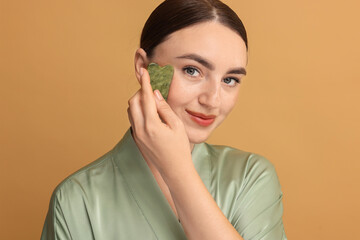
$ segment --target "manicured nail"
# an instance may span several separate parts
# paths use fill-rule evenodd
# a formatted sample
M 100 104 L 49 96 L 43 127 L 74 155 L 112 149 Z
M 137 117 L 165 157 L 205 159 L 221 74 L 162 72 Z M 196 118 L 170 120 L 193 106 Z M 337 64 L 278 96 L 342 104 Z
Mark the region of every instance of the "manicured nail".
M 163 98 L 159 90 L 155 90 L 155 94 L 158 99 L 158 100 L 162 100 Z

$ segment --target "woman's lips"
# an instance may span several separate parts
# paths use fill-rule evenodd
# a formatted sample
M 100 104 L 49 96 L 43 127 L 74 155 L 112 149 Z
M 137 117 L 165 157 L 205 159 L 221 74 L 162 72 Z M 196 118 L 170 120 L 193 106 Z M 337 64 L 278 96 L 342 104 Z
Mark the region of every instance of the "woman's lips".
M 187 110 L 186 111 L 189 115 L 192 120 L 198 124 L 202 126 L 207 126 L 211 125 L 214 121 L 216 117 L 215 115 L 207 115 L 200 113 L 194 112 Z

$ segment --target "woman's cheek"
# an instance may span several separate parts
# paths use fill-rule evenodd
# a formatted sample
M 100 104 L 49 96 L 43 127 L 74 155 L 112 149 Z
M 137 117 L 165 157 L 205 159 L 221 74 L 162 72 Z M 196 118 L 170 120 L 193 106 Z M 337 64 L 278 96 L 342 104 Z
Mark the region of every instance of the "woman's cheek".
M 226 115 L 230 114 L 231 110 L 232 111 L 236 104 L 238 96 L 238 94 L 235 94 L 231 96 L 224 100 L 223 103 L 224 104 L 222 108 L 224 112 Z
M 190 80 L 183 78 L 185 77 L 179 76 L 174 74 L 174 76 L 170 86 L 168 98 L 168 101 L 184 101 L 189 100 L 188 98 L 192 95 L 194 95 L 194 93 L 198 87 L 195 86 L 188 81 Z

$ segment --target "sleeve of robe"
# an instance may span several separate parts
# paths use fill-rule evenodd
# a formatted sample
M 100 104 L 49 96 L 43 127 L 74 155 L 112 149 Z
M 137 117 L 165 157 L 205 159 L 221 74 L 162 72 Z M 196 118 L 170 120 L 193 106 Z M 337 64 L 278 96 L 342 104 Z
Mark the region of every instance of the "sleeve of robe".
M 42 233 L 41 240 L 45 240 L 72 239 L 67 224 L 63 211 L 58 198 L 61 193 L 57 192 L 54 192 L 51 198 L 48 212 L 46 218 Z
M 87 239 L 91 240 L 94 239 L 88 212 L 86 205 L 86 201 L 82 192 L 81 186 L 71 180 L 68 180 L 57 187 L 54 191 L 51 198 L 49 207 L 42 233 L 41 240 L 59 240 L 82 239 Z M 80 232 L 76 230 L 82 230 Z
M 251 154 L 247 160 L 240 191 L 235 201 L 233 212 L 234 219 L 232 219 L 233 225 L 245 240 L 287 240 L 284 230 L 282 219 L 283 212 L 282 197 L 283 196 L 277 175 L 274 166 L 266 159 L 259 155 Z

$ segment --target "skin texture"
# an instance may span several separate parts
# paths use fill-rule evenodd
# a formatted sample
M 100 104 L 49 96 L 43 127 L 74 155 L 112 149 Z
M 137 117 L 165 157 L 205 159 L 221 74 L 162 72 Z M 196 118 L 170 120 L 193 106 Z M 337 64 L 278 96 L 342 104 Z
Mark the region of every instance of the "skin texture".
M 216 127 L 220 125 L 233 108 L 235 104 L 239 93 L 240 85 L 235 82 L 235 78 L 241 81 L 247 61 L 247 53 L 245 44 L 239 35 L 229 28 L 217 22 L 213 21 L 198 24 L 182 29 L 170 35 L 168 39 L 155 48 L 153 58 L 149 59 L 143 49 L 137 49 L 135 56 L 135 73 L 141 85 L 141 89 L 129 100 L 128 116 L 133 130 L 133 137 L 143 156 L 175 214 L 179 217 L 188 239 L 243 239 L 237 232 L 223 214 L 207 190 L 195 169 L 191 157 L 191 152 L 194 143 L 199 143 L 205 141 Z M 150 77 L 145 67 L 151 62 L 155 62 L 162 66 L 170 64 L 174 67 L 174 74 L 167 101 L 162 98 L 158 90 L 153 92 L 150 83 Z M 202 125 L 195 121 L 189 112 L 207 115 L 212 115 L 213 121 L 210 125 Z M 188 54 L 196 55 L 212 65 L 211 69 L 205 62 L 181 57 Z

